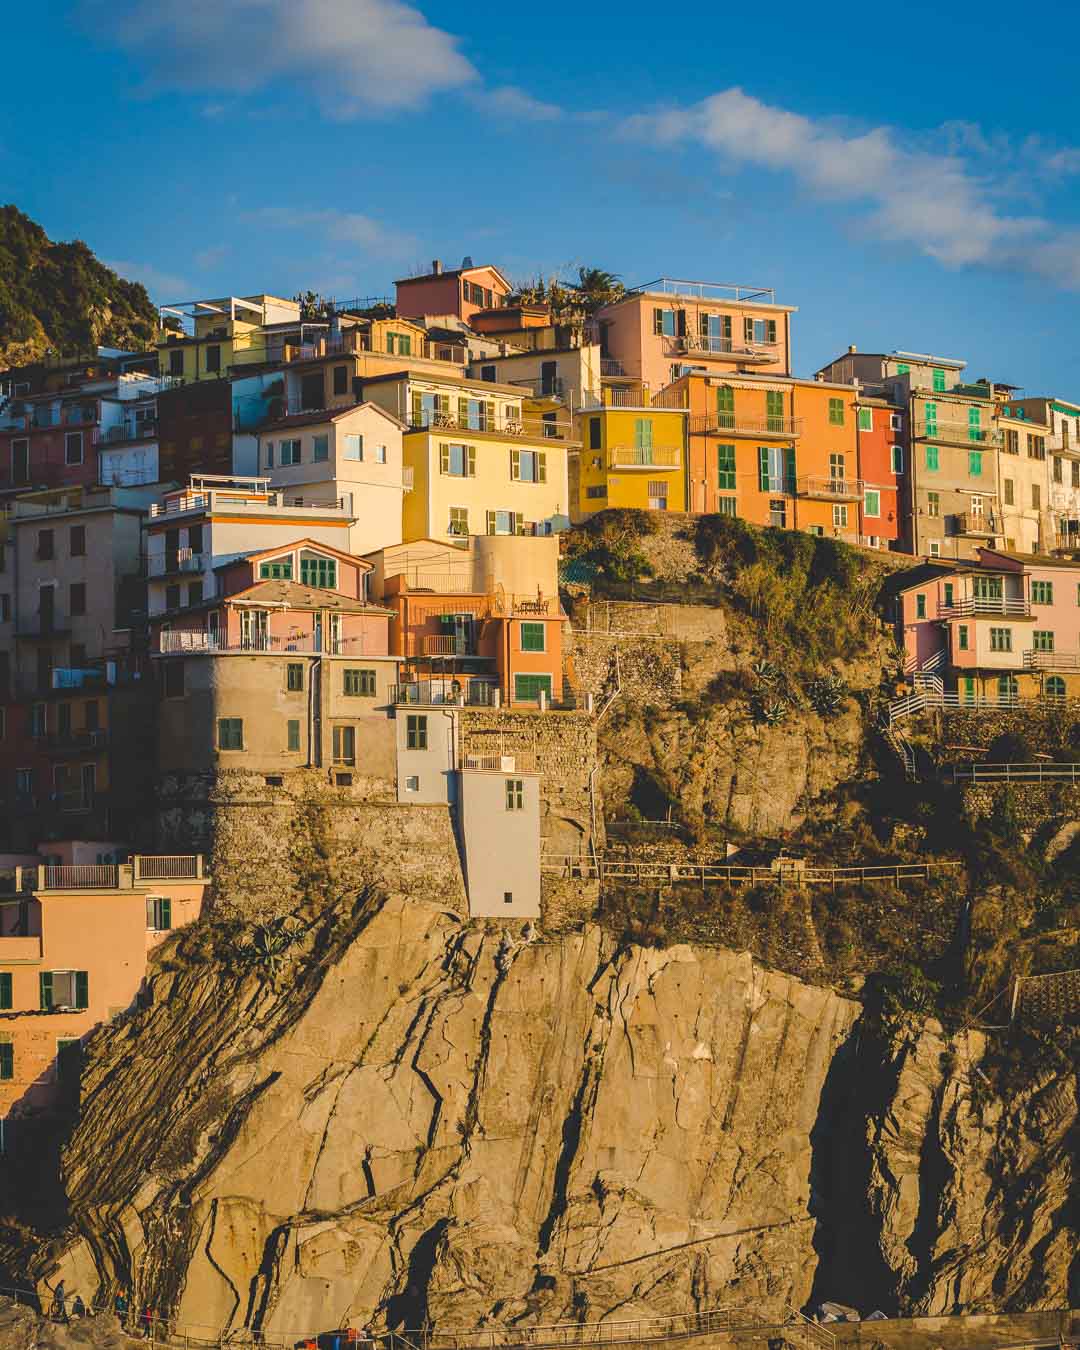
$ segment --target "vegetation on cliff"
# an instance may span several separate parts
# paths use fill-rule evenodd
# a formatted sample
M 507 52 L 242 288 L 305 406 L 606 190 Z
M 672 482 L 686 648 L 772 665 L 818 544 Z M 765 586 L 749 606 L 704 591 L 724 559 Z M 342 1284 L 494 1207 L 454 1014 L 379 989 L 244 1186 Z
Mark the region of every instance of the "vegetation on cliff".
M 48 351 L 91 351 L 99 345 L 139 351 L 153 344 L 158 314 L 142 284 L 125 280 L 99 261 L 87 245 L 81 241 L 57 242 L 50 240 L 43 229 L 13 205 L 0 206 L 0 369 L 36 361 Z

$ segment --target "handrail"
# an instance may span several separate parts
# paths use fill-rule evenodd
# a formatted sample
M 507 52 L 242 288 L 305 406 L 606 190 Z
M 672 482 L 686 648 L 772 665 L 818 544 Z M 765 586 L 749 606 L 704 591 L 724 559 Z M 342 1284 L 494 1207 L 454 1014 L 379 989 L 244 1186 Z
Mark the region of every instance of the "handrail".
M 1044 782 L 1059 781 L 1080 782 L 1080 763 L 1038 762 L 1034 763 L 981 761 L 968 764 L 954 764 L 943 767 L 943 773 L 953 782 L 965 781 L 978 782 Z
M 639 861 L 632 859 L 610 858 L 598 853 L 596 861 L 586 855 L 546 853 L 541 856 L 541 870 L 584 879 L 680 882 L 684 881 L 713 882 L 750 886 L 780 882 L 811 885 L 836 885 L 848 882 L 891 881 L 895 883 L 927 878 L 933 871 L 963 866 L 958 860 L 937 859 L 918 863 L 895 863 L 845 867 L 817 866 L 797 860 L 779 860 L 771 866 L 741 866 L 688 859 Z
M 892 702 L 886 708 L 886 717 L 890 726 L 911 715 L 929 709 L 990 710 L 1055 707 L 1080 707 L 1080 700 L 1048 696 L 1038 699 L 1022 699 L 1017 695 L 1009 695 L 991 699 L 980 696 L 968 696 L 953 692 L 940 693 L 930 688 L 921 688 Z
M 949 605 L 942 604 L 938 605 L 938 617 L 942 619 L 984 616 L 995 617 L 1028 617 L 1031 613 L 1031 604 L 1028 599 L 1021 597 L 1004 597 L 998 598 L 976 597 L 964 597 Z
M 751 418 L 736 412 L 713 412 L 702 414 L 692 414 L 689 419 L 689 430 L 691 434 L 735 434 L 794 437 L 802 434 L 804 422 L 803 417 L 770 416 Z

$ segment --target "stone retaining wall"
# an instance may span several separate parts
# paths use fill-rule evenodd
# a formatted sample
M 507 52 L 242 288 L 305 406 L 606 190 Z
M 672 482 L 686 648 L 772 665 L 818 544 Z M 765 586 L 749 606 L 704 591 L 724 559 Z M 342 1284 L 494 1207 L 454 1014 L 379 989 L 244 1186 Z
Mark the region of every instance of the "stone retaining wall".
M 1006 807 L 1023 830 L 1036 829 L 1051 820 L 1063 818 L 1080 818 L 1080 786 L 1070 783 L 978 783 L 965 785 L 962 790 L 963 812 L 972 823 L 995 814 Z

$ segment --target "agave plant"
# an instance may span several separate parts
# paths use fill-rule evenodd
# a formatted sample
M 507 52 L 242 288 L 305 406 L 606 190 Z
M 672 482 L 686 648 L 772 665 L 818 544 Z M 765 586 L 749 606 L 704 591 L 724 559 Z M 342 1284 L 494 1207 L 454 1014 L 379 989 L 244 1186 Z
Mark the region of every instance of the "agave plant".
M 823 717 L 834 717 L 842 708 L 847 696 L 847 688 L 842 679 L 834 674 L 829 674 L 812 681 L 808 688 L 808 696 L 813 707 Z
M 281 918 L 267 923 L 257 925 L 250 940 L 239 945 L 236 954 L 243 965 L 260 966 L 275 978 L 287 951 L 303 939 L 304 929 Z
M 772 685 L 777 683 L 781 678 L 781 671 L 774 663 L 765 658 L 759 658 L 752 663 L 751 669 L 756 678 L 765 684 Z
M 788 711 L 787 707 L 781 700 L 774 698 L 761 699 L 756 697 L 752 702 L 752 710 L 755 720 L 768 726 L 777 726 L 784 722 Z

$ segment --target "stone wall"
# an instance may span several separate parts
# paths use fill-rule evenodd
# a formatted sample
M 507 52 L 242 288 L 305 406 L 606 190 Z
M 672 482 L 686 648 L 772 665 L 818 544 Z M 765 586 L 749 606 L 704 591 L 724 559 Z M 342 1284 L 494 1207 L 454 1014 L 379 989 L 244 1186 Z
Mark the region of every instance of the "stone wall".
M 987 749 L 998 736 L 1008 733 L 1024 737 L 1039 752 L 1053 752 L 1066 743 L 1071 728 L 1080 721 L 1080 708 L 1075 705 L 1033 702 L 1011 708 L 956 708 L 933 712 L 912 720 L 912 726 L 936 744 L 944 760 L 960 761 L 978 758 L 972 752 Z
M 972 822 L 994 815 L 1005 809 L 1012 815 L 1022 830 L 1033 830 L 1055 819 L 1080 819 L 1080 786 L 1065 782 L 1057 783 L 1033 783 L 982 783 L 966 785 L 962 791 L 963 813 Z

